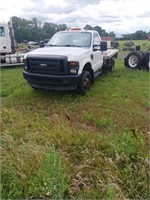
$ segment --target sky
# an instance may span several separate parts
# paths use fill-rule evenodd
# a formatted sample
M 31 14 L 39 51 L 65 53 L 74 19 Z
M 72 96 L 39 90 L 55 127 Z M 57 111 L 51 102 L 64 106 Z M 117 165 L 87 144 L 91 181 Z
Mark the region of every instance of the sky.
M 0 22 L 8 22 L 11 16 L 15 16 L 29 20 L 35 17 L 43 23 L 47 22 L 59 24 L 65 24 L 69 27 L 78 27 L 82 28 L 86 25 L 97 26 L 97 25 L 104 29 L 108 32 L 114 31 L 117 36 L 121 36 L 123 34 L 133 33 L 138 30 L 142 30 L 148 32 L 150 29 L 150 0 L 3 0 L 5 1 L 0 0 Z

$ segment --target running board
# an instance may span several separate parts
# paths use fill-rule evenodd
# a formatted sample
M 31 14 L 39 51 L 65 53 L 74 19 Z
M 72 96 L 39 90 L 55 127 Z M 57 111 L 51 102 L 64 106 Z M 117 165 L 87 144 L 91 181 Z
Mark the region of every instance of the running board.
M 102 74 L 102 71 L 99 71 L 99 70 L 94 73 L 94 78 L 95 78 L 101 74 Z

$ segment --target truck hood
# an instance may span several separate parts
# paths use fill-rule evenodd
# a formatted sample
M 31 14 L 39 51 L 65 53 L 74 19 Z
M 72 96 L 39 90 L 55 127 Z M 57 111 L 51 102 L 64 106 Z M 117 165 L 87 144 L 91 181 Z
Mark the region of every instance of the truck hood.
M 89 51 L 89 49 L 80 47 L 45 47 L 43 48 L 39 48 L 30 52 L 25 55 L 25 57 L 30 56 L 38 55 L 39 56 L 45 55 L 56 56 L 67 56 L 69 61 L 75 61 L 77 57 L 82 55 L 88 51 Z

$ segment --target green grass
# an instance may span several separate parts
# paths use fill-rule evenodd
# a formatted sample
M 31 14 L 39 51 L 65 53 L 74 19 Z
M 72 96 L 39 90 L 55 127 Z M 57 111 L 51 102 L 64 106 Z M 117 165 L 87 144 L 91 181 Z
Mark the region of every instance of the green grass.
M 98 77 L 88 94 L 85 96 L 80 96 L 73 92 L 61 92 L 37 90 L 33 90 L 22 77 L 22 69 L 1 69 L 1 105 L 2 103 L 1 116 L 1 156 L 2 160 L 1 179 L 1 199 L 70 199 L 68 198 L 80 199 L 148 199 L 149 195 L 148 164 L 148 142 L 149 120 L 149 73 L 145 71 L 133 70 L 126 69 L 123 65 L 123 59 L 116 59 L 116 70 L 112 73 Z
M 150 47 L 150 41 L 148 40 L 132 40 L 133 44 L 134 42 L 133 48 L 137 47 L 136 46 L 136 45 L 140 45 L 140 50 L 143 51 L 148 51 L 148 50 Z M 119 50 L 120 48 L 120 52 L 126 52 L 121 50 L 124 48 L 125 48 L 124 43 L 128 41 L 118 41 L 120 45 Z

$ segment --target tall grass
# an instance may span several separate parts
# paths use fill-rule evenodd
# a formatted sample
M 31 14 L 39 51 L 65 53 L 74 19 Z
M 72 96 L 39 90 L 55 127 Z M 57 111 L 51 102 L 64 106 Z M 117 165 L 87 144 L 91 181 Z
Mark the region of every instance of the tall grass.
M 38 146 L 31 144 L 27 144 L 23 143 L 16 149 L 13 139 L 7 135 L 7 146 L 8 144 L 7 150 L 9 155 L 5 155 L 5 159 L 4 157 L 2 166 L 1 177 L 2 182 L 1 185 L 2 199 L 25 199 L 29 198 L 30 199 L 35 198 L 39 199 L 39 198 L 62 199 L 65 197 L 65 191 L 67 194 L 67 177 L 63 169 L 61 156 L 53 147 L 49 147 L 48 151 L 42 151 L 44 150 L 42 146 Z M 15 149 L 15 155 L 14 154 Z
M 119 58 L 116 62 L 116 70 L 112 73 L 98 77 L 87 96 L 79 96 L 74 92 L 61 92 L 34 90 L 28 85 L 22 77 L 22 69 L 4 69 L 1 71 L 2 75 L 1 101 L 2 105 L 1 136 L 1 159 L 2 163 L 1 174 L 1 199 L 108 199 L 149 199 L 148 159 L 149 105 L 149 75 L 147 71 L 131 70 L 127 70 L 123 65 L 123 60 Z

